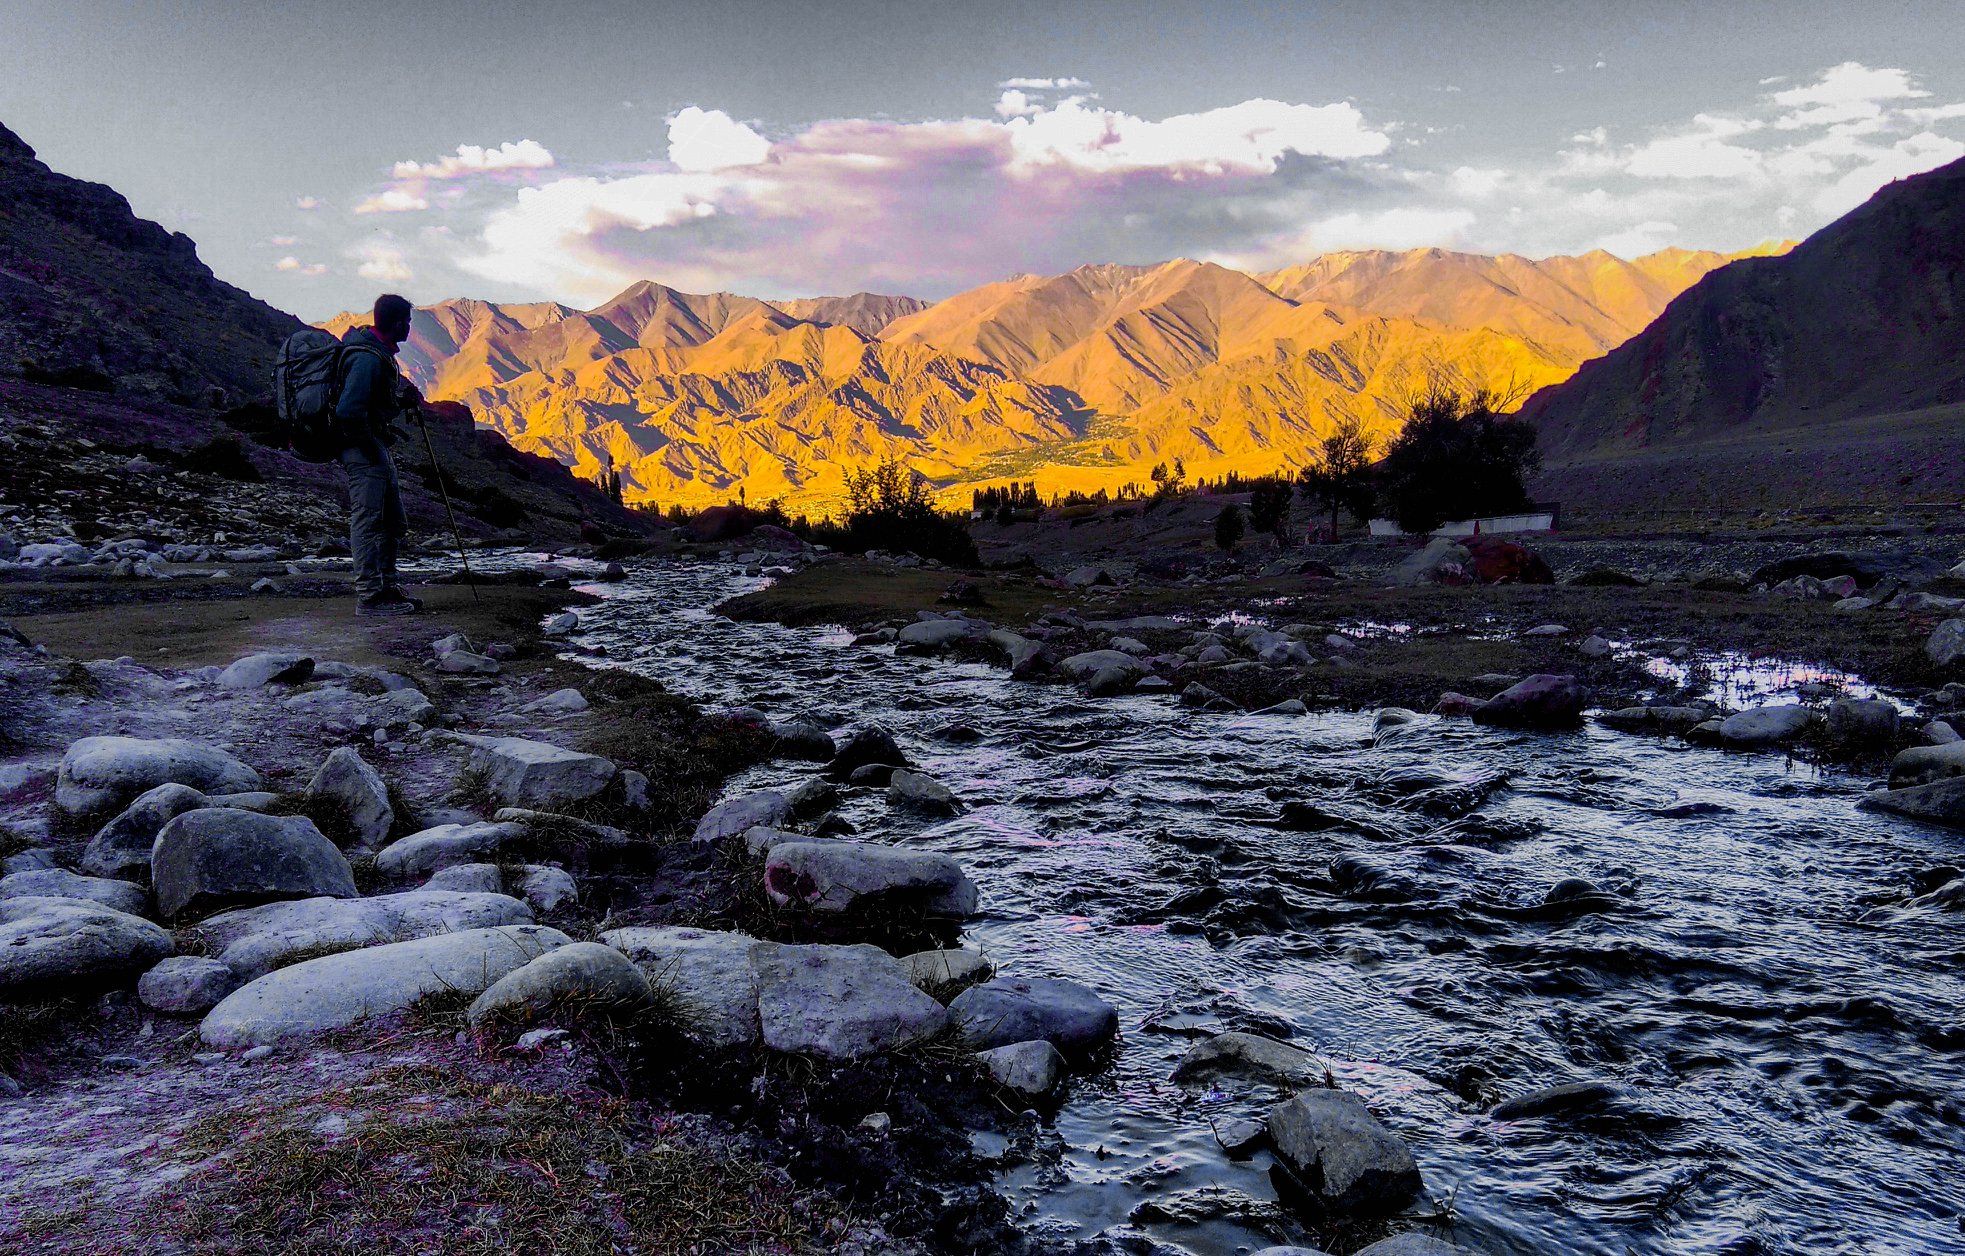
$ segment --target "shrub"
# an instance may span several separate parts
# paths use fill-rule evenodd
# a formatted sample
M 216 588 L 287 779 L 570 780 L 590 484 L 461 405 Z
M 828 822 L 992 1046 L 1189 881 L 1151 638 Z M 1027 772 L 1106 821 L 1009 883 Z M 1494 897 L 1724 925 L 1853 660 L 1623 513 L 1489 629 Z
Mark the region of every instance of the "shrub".
M 876 549 L 906 552 L 958 566 L 980 566 L 980 558 L 964 518 L 936 510 L 924 479 L 898 460 L 889 459 L 872 468 L 847 473 L 849 509 L 843 521 L 814 527 L 814 538 L 843 551 L 860 552 Z
M 1279 543 L 1283 541 L 1289 522 L 1294 485 L 1291 481 L 1277 477 L 1258 482 L 1252 491 L 1249 509 L 1249 522 L 1256 532 L 1274 535 Z
M 1215 541 L 1218 547 L 1224 550 L 1233 550 L 1242 538 L 1245 528 L 1242 510 L 1236 503 L 1229 503 L 1221 510 L 1215 521 Z

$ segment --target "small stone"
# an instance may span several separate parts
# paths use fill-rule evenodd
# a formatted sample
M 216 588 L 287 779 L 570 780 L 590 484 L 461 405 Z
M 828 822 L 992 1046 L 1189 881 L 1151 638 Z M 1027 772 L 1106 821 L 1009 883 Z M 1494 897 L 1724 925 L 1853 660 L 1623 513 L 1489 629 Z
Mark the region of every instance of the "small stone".
M 1054 1092 L 1063 1081 L 1066 1071 L 1066 1060 L 1052 1043 L 1042 1040 L 1031 1040 L 982 1051 L 976 1055 L 997 1085 L 1030 1098 L 1041 1098 Z
M 165 959 L 142 976 L 138 984 L 138 996 L 145 1006 L 159 1012 L 175 1015 L 203 1015 L 239 985 L 239 979 L 227 965 L 215 959 L 191 956 L 176 956 Z

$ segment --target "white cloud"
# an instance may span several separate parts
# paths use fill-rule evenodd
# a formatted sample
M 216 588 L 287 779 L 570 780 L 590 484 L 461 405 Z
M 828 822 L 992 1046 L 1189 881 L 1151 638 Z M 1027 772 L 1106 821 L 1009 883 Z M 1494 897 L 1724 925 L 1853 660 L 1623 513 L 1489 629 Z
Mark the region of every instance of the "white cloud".
M 283 247 L 290 246 L 297 242 L 297 237 L 289 235 L 276 235 L 269 238 L 268 243 L 276 247 Z
M 771 143 L 756 131 L 719 110 L 707 110 L 691 105 L 678 112 L 668 123 L 669 160 L 682 171 L 707 172 L 759 164 L 769 156 Z
M 274 264 L 277 271 L 297 273 L 304 276 L 313 277 L 327 273 L 328 267 L 321 263 L 303 263 L 293 256 L 284 256 Z
M 1031 169 L 1059 163 L 1099 171 L 1158 168 L 1189 168 L 1212 173 L 1234 170 L 1272 174 L 1287 155 L 1351 158 L 1380 155 L 1390 147 L 1389 135 L 1366 125 L 1359 110 L 1347 101 L 1318 106 L 1259 99 L 1193 114 L 1176 115 L 1157 122 L 1113 110 L 1089 106 L 1080 98 L 1070 98 L 1031 116 L 1015 118 L 1006 123 L 1020 165 Z
M 1621 231 L 1599 237 L 1595 246 L 1618 256 L 1631 259 L 1655 252 L 1671 244 L 1678 237 L 1679 229 L 1675 223 L 1661 220 L 1648 220 Z
M 494 148 L 461 143 L 452 154 L 428 163 L 407 160 L 396 162 L 392 175 L 399 180 L 426 179 L 445 180 L 473 174 L 512 170 L 530 170 L 550 168 L 556 164 L 553 154 L 532 139 L 506 142 Z
M 1461 239 L 1478 217 L 1468 209 L 1403 207 L 1372 213 L 1345 213 L 1314 224 L 1305 232 L 1304 253 L 1326 250 L 1370 248 L 1403 249 L 1453 245 Z
M 385 283 L 402 283 L 414 278 L 414 272 L 401 248 L 389 240 L 373 238 L 359 242 L 349 250 L 348 256 L 358 261 L 357 274 L 364 278 Z
M 1887 148 L 1871 152 L 1863 164 L 1849 170 L 1815 195 L 1815 206 L 1823 216 L 1834 217 L 1854 208 L 1887 183 L 1925 171 L 1965 156 L 1965 143 L 1927 131 L 1906 138 Z
M 1908 71 L 1896 68 L 1872 68 L 1851 60 L 1825 70 L 1814 83 L 1773 93 L 1769 98 L 1773 104 L 1789 111 L 1773 123 L 1781 129 L 1795 129 L 1868 119 L 1881 115 L 1887 102 L 1928 97 L 1929 93 L 1916 87 Z
M 1004 80 L 998 86 L 1005 89 L 1040 90 L 1078 90 L 1087 88 L 1091 85 L 1086 81 L 1076 77 L 1042 78 L 1017 77 Z
M 284 256 L 275 263 L 275 269 L 282 271 L 294 271 L 300 269 L 301 264 L 297 258 L 292 256 Z
M 363 199 L 355 205 L 353 212 L 360 215 L 422 211 L 428 208 L 428 201 L 418 192 L 402 188 L 389 188 Z
M 1003 91 L 993 109 L 998 115 L 1006 118 L 1033 115 L 1042 111 L 1043 106 L 1031 98 L 1024 90 L 1011 88 Z
M 300 196 L 295 199 L 294 206 L 298 209 L 304 211 L 311 211 L 320 208 L 323 203 L 319 198 L 312 196 Z

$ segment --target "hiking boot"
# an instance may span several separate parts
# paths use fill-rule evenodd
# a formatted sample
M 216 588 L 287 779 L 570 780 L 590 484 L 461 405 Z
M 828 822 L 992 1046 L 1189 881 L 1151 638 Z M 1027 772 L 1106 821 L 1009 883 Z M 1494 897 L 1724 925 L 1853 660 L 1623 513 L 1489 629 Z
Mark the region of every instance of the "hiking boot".
M 384 597 L 392 597 L 410 604 L 414 611 L 419 612 L 424 609 L 424 603 L 421 599 L 408 595 L 399 588 L 390 588 L 385 590 Z
M 393 591 L 387 591 L 375 597 L 361 600 L 358 604 L 358 613 L 364 617 L 396 617 L 417 613 L 421 608 L 420 604 Z

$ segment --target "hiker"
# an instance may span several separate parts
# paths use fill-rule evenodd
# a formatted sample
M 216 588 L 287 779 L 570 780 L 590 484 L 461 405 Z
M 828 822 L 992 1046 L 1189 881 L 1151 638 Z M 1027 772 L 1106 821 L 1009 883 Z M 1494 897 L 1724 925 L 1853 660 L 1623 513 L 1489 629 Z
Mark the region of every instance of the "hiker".
M 397 436 L 392 421 L 407 409 L 421 403 L 420 393 L 399 374 L 395 361 L 396 350 L 409 337 L 412 303 L 397 294 L 382 294 L 373 305 L 373 326 L 352 328 L 342 337 L 345 376 L 333 412 L 344 445 L 337 457 L 347 477 L 350 505 L 350 535 L 359 613 L 365 616 L 397 616 L 418 612 L 423 604 L 401 592 L 396 565 L 398 544 L 407 529 L 397 472 L 388 448 Z

